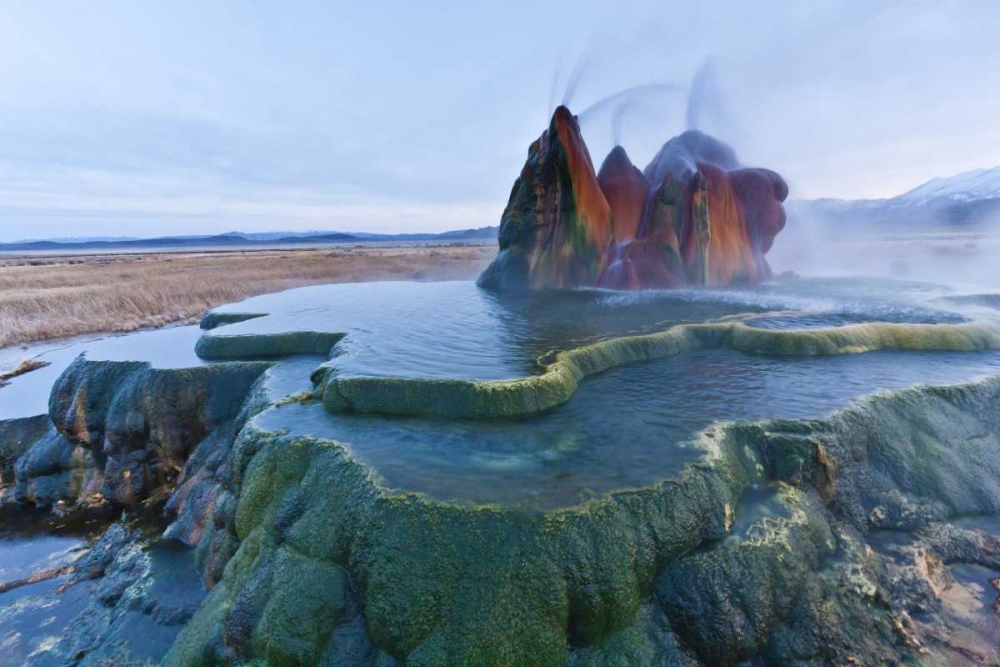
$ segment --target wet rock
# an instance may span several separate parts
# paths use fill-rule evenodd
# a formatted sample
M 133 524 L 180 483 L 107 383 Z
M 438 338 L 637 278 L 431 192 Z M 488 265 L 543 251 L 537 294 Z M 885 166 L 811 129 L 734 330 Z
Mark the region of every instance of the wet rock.
M 209 330 L 228 325 L 238 323 L 265 316 L 264 314 L 258 313 L 247 313 L 225 312 L 210 310 L 204 315 L 200 321 L 200 328 L 204 330 Z
M 50 401 L 50 414 L 59 434 L 65 438 L 66 450 L 83 447 L 100 467 L 103 479 L 101 492 L 109 501 L 130 507 L 157 494 L 165 500 L 179 476 L 190 483 L 171 508 L 176 516 L 188 495 L 194 494 L 207 501 L 213 493 L 201 483 L 222 465 L 227 444 L 233 437 L 233 422 L 256 381 L 269 365 L 262 362 L 237 362 L 186 369 L 155 369 L 144 363 L 116 362 L 93 362 L 81 357 L 71 364 L 55 384 Z M 199 528 L 178 529 L 190 541 L 197 541 Z M 210 467 L 197 481 L 194 467 Z M 25 483 L 34 478 L 31 469 L 25 468 Z M 190 454 L 197 454 L 188 466 Z M 55 441 L 47 447 L 57 449 Z
M 165 505 L 166 516 L 171 523 L 164 536 L 178 539 L 194 547 L 202 538 L 204 529 L 210 522 L 218 496 L 222 491 L 221 482 L 228 459 L 231 445 L 235 437 L 234 426 L 232 422 L 221 425 L 197 445 L 185 464 L 178 479 L 176 488 Z
M 593 500 L 584 506 L 537 514 L 499 507 L 463 507 L 383 490 L 367 468 L 350 458 L 336 443 L 257 432 L 248 424 L 237 438 L 226 488 L 233 503 L 214 517 L 212 540 L 227 532 L 226 551 L 237 545 L 214 592 L 173 646 L 167 665 L 193 665 L 207 659 L 229 664 L 266 656 L 271 664 L 311 664 L 332 652 L 354 656 L 345 664 L 375 664 L 396 659 L 412 664 L 635 664 L 722 665 L 883 664 L 914 660 L 933 644 L 911 596 L 888 582 L 889 564 L 866 544 L 871 512 L 890 503 L 940 507 L 936 516 L 993 511 L 994 466 L 1000 459 L 1000 424 L 991 411 L 1000 380 L 954 387 L 917 389 L 872 397 L 825 420 L 718 426 L 711 437 L 719 457 L 688 472 L 676 482 Z M 992 542 L 938 527 L 912 512 L 900 527 L 917 530 L 945 567 L 952 551 L 991 565 Z M 784 509 L 755 514 L 749 484 L 781 479 L 775 502 Z
M 328 357 L 333 347 L 343 338 L 343 334 L 337 333 L 306 331 L 293 331 L 280 333 L 219 336 L 203 336 L 198 340 L 195 350 L 200 358 L 214 360 L 276 358 L 293 355 L 314 355 Z
M 794 513 L 788 518 L 754 524 L 750 537 L 733 546 L 724 543 L 717 548 L 706 549 L 672 565 L 658 578 L 657 599 L 684 642 L 693 648 L 702 663 L 716 665 L 734 665 L 766 654 L 777 627 L 787 622 L 807 588 L 807 583 L 824 558 L 833 552 L 835 543 L 817 499 L 788 491 L 784 501 L 794 507 Z
M 672 630 L 668 619 L 659 605 L 650 602 L 640 609 L 635 623 L 622 630 L 603 637 L 591 646 L 574 648 L 567 667 L 628 667 L 634 665 L 647 665 L 651 667 L 700 667 L 700 663 L 691 650 L 681 644 Z
M 111 525 L 71 567 L 65 576 L 53 583 L 36 584 L 17 591 L 20 596 L 17 604 L 4 607 L 0 614 L 0 635 L 8 657 L 27 667 L 48 665 L 121 666 L 146 665 L 157 662 L 166 652 L 182 626 L 192 617 L 204 597 L 205 590 L 194 564 L 192 550 L 174 542 L 147 537 L 135 526 L 120 521 Z M 26 635 L 17 628 L 31 629 Z
M 61 503 L 89 503 L 100 504 L 103 479 L 102 471 L 91 450 L 81 445 L 75 445 L 51 427 L 32 447 L 17 460 L 15 496 L 18 502 L 27 502 L 39 507 L 54 507 Z
M 40 415 L 33 417 L 0 421 L 0 502 L 13 488 L 16 477 L 16 463 L 27 452 L 30 447 L 44 436 L 51 427 L 51 423 L 47 415 Z

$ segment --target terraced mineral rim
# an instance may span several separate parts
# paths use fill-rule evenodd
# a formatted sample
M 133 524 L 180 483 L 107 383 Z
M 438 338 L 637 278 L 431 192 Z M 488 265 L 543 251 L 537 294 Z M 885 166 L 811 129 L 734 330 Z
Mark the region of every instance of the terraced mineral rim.
M 395 664 L 389 655 L 411 665 L 565 665 L 573 650 L 611 651 L 604 658 L 629 654 L 649 641 L 640 609 L 653 595 L 705 664 L 735 664 L 754 656 L 755 647 L 718 642 L 712 633 L 734 634 L 730 620 L 752 611 L 761 618 L 761 636 L 792 611 L 775 586 L 789 597 L 837 546 L 822 507 L 836 499 L 839 512 L 863 525 L 898 527 L 908 523 L 998 512 L 998 446 L 992 409 L 1000 389 L 1000 376 L 968 384 L 906 390 L 872 396 L 823 420 L 722 424 L 701 435 L 707 457 L 673 479 L 604 496 L 570 508 L 535 513 L 490 506 L 465 507 L 383 488 L 375 474 L 334 441 L 264 432 L 248 424 L 232 451 L 235 513 L 230 525 L 240 544 L 221 581 L 177 641 L 164 664 L 188 667 L 213 663 L 218 650 L 236 651 L 237 662 L 257 659 L 268 664 L 358 664 L 337 651 L 367 656 L 370 664 Z M 734 561 L 730 577 L 691 587 L 686 569 L 671 573 L 666 568 L 703 542 L 724 537 L 731 528 L 744 490 L 752 483 L 770 480 L 799 484 L 782 490 L 781 502 L 791 513 L 738 551 L 722 554 Z M 721 592 L 738 587 L 733 577 L 743 577 L 731 605 L 714 604 Z M 865 605 L 863 613 L 881 623 L 886 619 Z M 714 621 L 698 622 L 711 603 Z M 636 646 L 604 645 L 612 639 Z
M 640 604 L 651 594 L 654 580 L 665 564 L 704 540 L 721 538 L 728 531 L 743 489 L 750 483 L 740 448 L 728 439 L 706 441 L 706 459 L 674 480 L 612 494 L 568 508 L 543 512 L 512 511 L 500 505 L 464 506 L 385 488 L 371 468 L 357 461 L 336 441 L 263 432 L 250 425 L 241 434 L 234 449 L 235 479 L 239 487 L 234 529 L 242 546 L 227 566 L 224 577 L 174 646 L 164 664 L 192 666 L 205 662 L 212 636 L 232 612 L 238 617 L 267 568 L 279 579 L 259 615 L 250 618 L 251 653 L 268 658 L 268 664 L 308 664 L 319 660 L 325 637 L 345 621 L 352 605 L 364 609 L 367 640 L 375 651 L 401 657 L 416 665 L 467 664 L 564 664 L 567 654 L 566 628 L 570 627 L 576 641 L 586 644 L 633 623 Z M 344 588 L 352 588 L 361 600 L 345 602 Z M 286 506 L 293 495 L 296 509 L 290 514 Z M 597 593 L 577 578 L 590 579 Z
M 539 376 L 495 381 L 437 380 L 371 377 L 340 377 L 328 369 L 315 376 L 326 409 L 331 412 L 353 411 L 374 413 L 455 418 L 492 418 L 524 416 L 545 411 L 570 400 L 582 378 L 625 364 L 661 358 L 701 348 L 728 348 L 752 354 L 798 356 L 854 354 L 882 350 L 930 351 L 979 351 L 1000 348 L 1000 332 L 988 325 L 976 323 L 947 324 L 863 323 L 818 329 L 792 330 L 769 330 L 752 327 L 740 321 L 720 321 L 711 323 L 678 325 L 653 334 L 615 338 L 559 353 Z
M 273 358 L 297 355 L 317 355 L 328 357 L 336 343 L 343 338 L 345 334 L 308 331 L 288 331 L 290 332 L 230 335 L 204 335 L 197 341 L 195 349 L 197 355 L 203 359 L 216 360 L 259 358 Z

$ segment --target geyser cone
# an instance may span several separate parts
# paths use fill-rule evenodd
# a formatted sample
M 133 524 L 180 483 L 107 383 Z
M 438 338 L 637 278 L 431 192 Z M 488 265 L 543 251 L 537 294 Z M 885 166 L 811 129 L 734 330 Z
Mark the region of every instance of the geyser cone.
M 735 283 L 755 283 L 761 278 L 751 243 L 746 220 L 727 172 L 711 164 L 698 162 L 697 187 L 692 194 L 691 205 L 692 219 L 682 241 L 682 254 L 689 273 L 696 276 L 700 284 L 713 285 L 727 285 Z
M 500 224 L 500 254 L 480 278 L 480 285 L 495 287 L 520 286 L 547 287 L 575 287 L 595 284 L 606 260 L 606 250 L 613 237 L 610 206 L 601 189 L 577 120 L 566 107 L 560 106 L 554 113 L 548 130 L 531 145 L 526 163 L 514 185 Z
M 771 276 L 764 256 L 786 222 L 782 204 L 789 190 L 780 175 L 768 170 L 742 168 L 732 147 L 700 131 L 690 130 L 666 142 L 642 173 L 632 164 L 623 148 L 615 147 L 596 176 L 576 118 L 564 107 L 558 107 L 547 131 L 532 145 L 520 178 L 516 181 L 500 227 L 500 253 L 479 279 L 482 286 L 532 288 L 599 286 L 620 289 L 681 286 L 694 284 L 725 285 L 761 282 Z
M 730 180 L 746 218 L 752 247 L 762 262 L 764 253 L 769 251 L 777 234 L 783 229 L 786 221 L 786 215 L 782 204 L 788 196 L 788 186 L 780 175 L 773 171 L 759 168 L 737 170 L 729 173 Z
M 698 163 L 707 163 L 728 171 L 740 168 L 740 164 L 733 149 L 717 139 L 697 130 L 689 130 L 666 142 L 656 154 L 644 171 L 644 175 L 649 183 L 655 186 L 660 185 L 668 174 L 677 179 L 689 178 L 697 169 Z
M 623 147 L 617 145 L 609 154 L 602 165 L 598 175 L 598 181 L 601 189 L 611 208 L 614 239 L 618 244 L 633 240 L 638 235 L 649 192 L 649 185 L 641 171 L 633 165 Z

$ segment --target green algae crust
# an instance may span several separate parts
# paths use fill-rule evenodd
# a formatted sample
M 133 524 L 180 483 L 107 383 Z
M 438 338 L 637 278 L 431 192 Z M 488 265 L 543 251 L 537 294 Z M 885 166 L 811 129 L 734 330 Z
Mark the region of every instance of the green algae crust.
M 851 654 L 878 661 L 916 656 L 908 646 L 892 644 L 894 621 L 886 606 L 873 606 L 872 592 L 841 589 L 847 582 L 864 581 L 871 567 L 862 548 L 842 552 L 843 532 L 910 526 L 947 517 L 1000 512 L 1000 424 L 992 409 L 1000 395 L 1000 377 L 968 384 L 877 394 L 822 420 L 721 424 L 700 436 L 706 456 L 676 478 L 642 488 L 615 492 L 570 508 L 541 512 L 491 505 L 464 506 L 383 488 L 377 475 L 336 442 L 260 431 L 252 422 L 242 431 L 233 452 L 232 488 L 237 498 L 232 528 L 240 542 L 219 587 L 176 643 L 165 665 L 236 664 L 300 665 L 311 664 L 515 665 L 618 664 L 629 654 L 644 664 L 736 664 L 762 656 L 776 664 L 816 664 Z M 725 541 L 748 485 L 771 480 L 785 485 L 779 499 L 790 511 L 740 543 Z M 815 636 L 816 626 L 850 618 L 829 642 Z
M 1000 332 L 990 326 L 975 323 L 941 324 L 862 323 L 829 328 L 797 330 L 771 330 L 752 327 L 738 320 L 679 325 L 653 334 L 615 338 L 559 353 L 540 375 L 510 380 L 478 381 L 367 377 L 342 377 L 332 373 L 318 374 L 325 408 L 331 412 L 357 411 L 374 413 L 475 419 L 524 416 L 545 411 L 570 400 L 582 378 L 622 365 L 666 357 L 701 348 L 729 348 L 752 354 L 799 356 L 854 354 L 882 350 L 930 351 L 968 351 L 1000 349 Z
M 209 330 L 228 325 L 268 316 L 264 313 L 230 312 L 210 310 L 204 314 L 198 326 L 203 330 Z
M 531 665 L 566 664 L 571 643 L 584 645 L 629 626 L 652 591 L 655 578 L 664 565 L 707 538 L 723 536 L 727 518 L 749 478 L 735 456 L 710 452 L 704 466 L 693 467 L 679 480 L 613 495 L 570 509 L 545 513 L 513 511 L 497 506 L 459 506 L 383 489 L 369 469 L 352 459 L 338 443 L 258 432 L 251 426 L 242 433 L 233 456 L 247 465 L 235 474 L 241 489 L 234 527 L 243 544 L 227 567 L 223 582 L 231 595 L 213 604 L 255 609 L 252 649 L 245 656 L 267 657 L 267 664 L 311 664 L 312 657 L 282 648 L 287 633 L 272 633 L 267 628 L 290 627 L 303 609 L 312 609 L 313 623 L 329 628 L 349 614 L 349 595 L 328 595 L 329 587 L 282 582 L 281 587 L 296 589 L 297 604 L 244 604 L 266 570 L 269 590 L 275 590 L 274 560 L 290 552 L 321 564 L 324 572 L 348 571 L 365 614 L 366 633 L 378 651 L 416 665 Z M 202 664 L 186 656 L 207 654 L 187 646 L 175 650 L 167 664 Z M 306 567 L 296 567 L 295 574 L 313 582 Z M 198 612 L 214 619 L 219 608 Z
M 343 338 L 343 334 L 308 331 L 290 331 L 286 332 L 265 334 L 261 333 L 233 335 L 202 335 L 195 345 L 196 354 L 203 359 L 214 360 L 259 358 L 272 358 L 296 355 L 316 355 L 329 356 L 333 347 Z

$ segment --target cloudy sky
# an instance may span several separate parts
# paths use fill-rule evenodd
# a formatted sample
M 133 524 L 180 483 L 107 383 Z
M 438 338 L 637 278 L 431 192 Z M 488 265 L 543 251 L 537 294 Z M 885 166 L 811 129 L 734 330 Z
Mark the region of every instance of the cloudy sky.
M 132 2 L 6 1 L 0 26 L 0 240 L 43 237 L 176 234 L 275 230 L 434 231 L 496 224 L 530 142 L 545 128 L 553 105 L 565 100 L 580 117 L 596 162 L 611 148 L 617 120 L 622 143 L 641 167 L 666 139 L 685 127 L 686 87 L 707 61 L 715 75 L 698 124 L 732 143 L 745 163 L 771 167 L 785 174 L 796 197 L 882 197 L 899 193 L 932 177 L 1000 163 L 1000 3 L 935 1 L 601 2 L 287 2 L 254 0 Z M 632 86 L 635 92 L 600 101 Z

